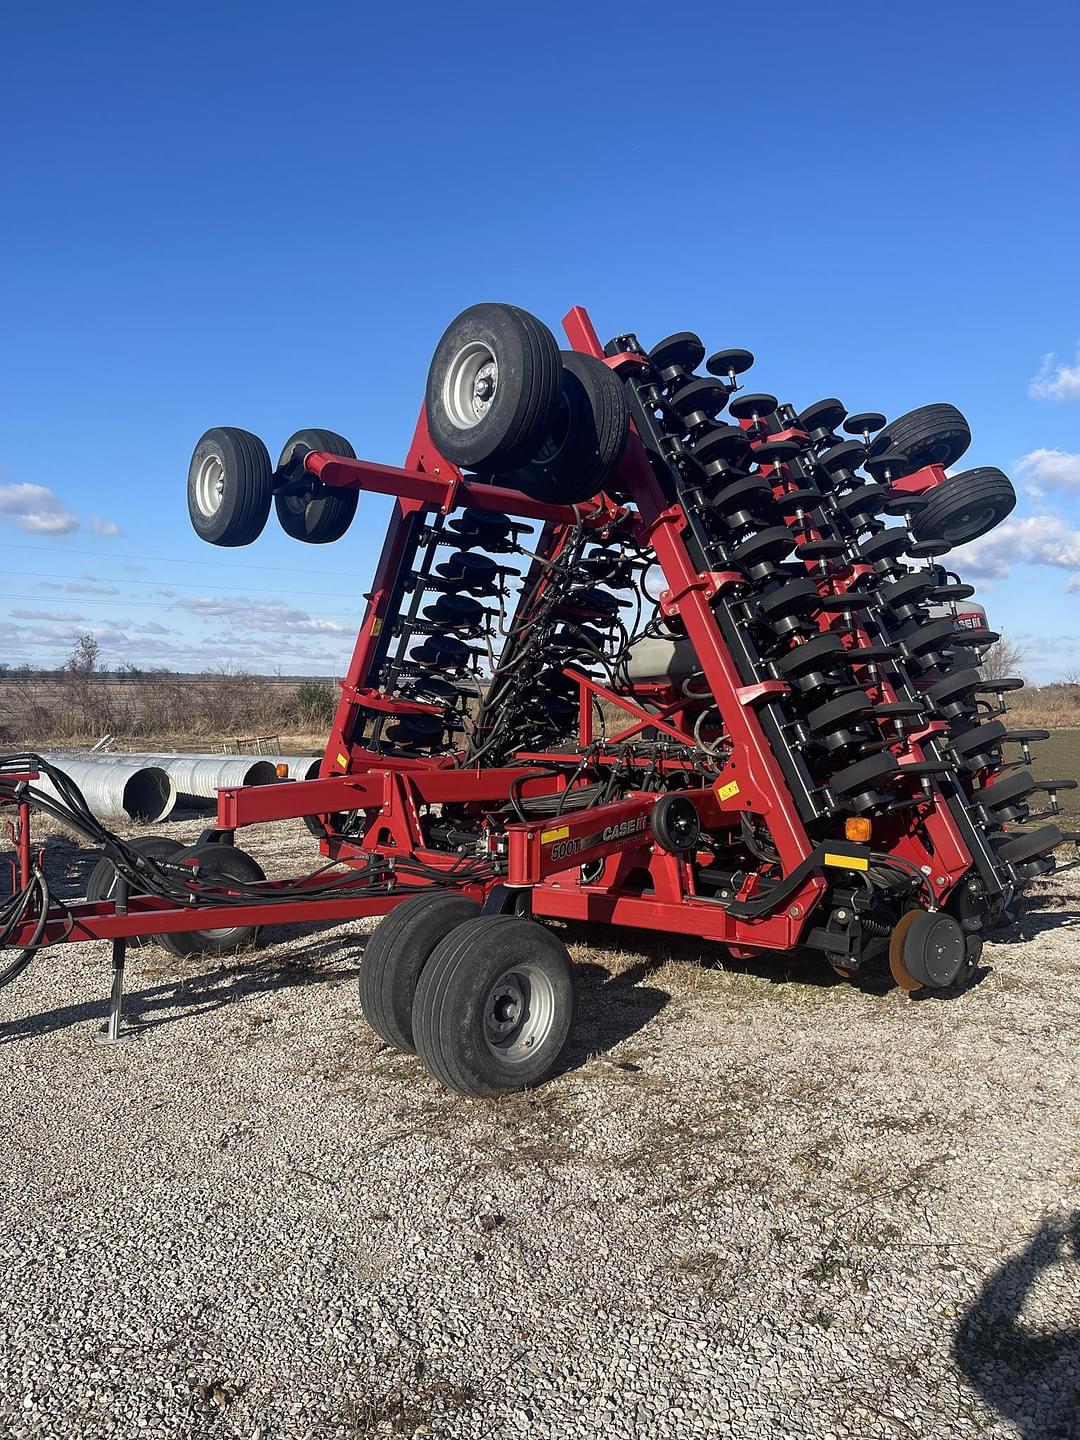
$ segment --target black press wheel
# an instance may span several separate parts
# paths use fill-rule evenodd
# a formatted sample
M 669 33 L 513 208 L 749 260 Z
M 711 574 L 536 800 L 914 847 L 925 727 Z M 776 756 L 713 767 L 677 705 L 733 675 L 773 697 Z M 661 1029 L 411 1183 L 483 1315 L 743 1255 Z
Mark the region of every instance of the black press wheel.
M 898 985 L 909 991 L 921 989 L 946 989 L 970 970 L 973 952 L 977 958 L 978 946 L 972 947 L 971 941 L 955 918 L 943 911 L 933 913 L 917 910 L 907 912 L 896 925 L 890 938 L 889 954 L 890 968 Z
M 592 356 L 565 350 L 562 354 L 562 392 L 552 429 L 530 463 L 502 477 L 505 483 L 538 500 L 555 504 L 572 504 L 585 500 L 606 488 L 623 455 L 629 431 L 629 411 L 623 384 L 608 366 Z
M 366 1021 L 382 1040 L 402 1051 L 414 1051 L 412 1012 L 418 980 L 434 949 L 458 926 L 480 915 L 480 906 L 465 895 L 446 891 L 434 891 L 404 900 L 381 921 L 365 945 L 359 981 L 359 998 Z
M 689 798 L 676 792 L 663 795 L 656 803 L 650 817 L 651 830 L 655 840 L 664 850 L 674 853 L 685 853 L 694 850 L 698 843 L 701 833 L 701 822 L 696 806 Z
M 204 434 L 196 446 L 189 467 L 187 489 L 189 515 L 193 527 L 201 539 L 218 546 L 235 547 L 252 543 L 262 531 L 269 516 L 273 483 L 273 474 L 269 455 L 263 442 L 256 436 L 244 430 L 226 427 L 215 427 Z
M 506 304 L 482 303 L 463 311 L 446 330 L 436 348 L 428 374 L 425 403 L 429 431 L 440 454 L 458 466 L 487 473 L 504 472 L 530 462 L 551 431 L 561 395 L 562 369 L 557 343 L 548 328 L 528 312 Z
M 876 436 L 869 449 L 869 456 L 876 457 L 890 449 L 904 453 L 916 469 L 935 463 L 947 467 L 956 463 L 969 447 L 971 435 L 967 420 L 955 406 L 943 402 L 923 406 L 902 415 L 890 423 Z
M 274 495 L 276 512 L 283 530 L 292 538 L 311 544 L 335 542 L 347 532 L 356 510 L 359 492 L 321 484 L 315 476 L 304 470 L 303 459 L 308 452 L 317 451 L 352 459 L 356 458 L 354 449 L 348 441 L 334 432 L 317 429 L 307 429 L 294 433 L 283 447 L 275 474 L 275 481 L 290 480 L 303 487 Z
M 177 852 L 172 858 L 175 863 L 197 862 L 197 880 L 208 887 L 227 889 L 230 881 L 238 881 L 245 885 L 266 880 L 264 872 L 251 856 L 233 846 L 213 843 L 203 843 Z M 220 928 L 164 934 L 157 937 L 162 945 L 173 954 L 184 958 L 199 955 L 211 956 L 232 954 L 253 944 L 259 931 L 257 926 L 231 926 Z M 207 896 L 207 902 L 212 903 L 211 897 Z
M 572 1029 L 576 1006 L 576 987 L 572 964 L 565 946 L 552 932 L 534 921 L 506 915 L 478 917 L 458 927 L 436 948 L 420 976 L 413 1009 L 413 1030 L 417 1052 L 431 1076 L 461 1094 L 491 1097 L 541 1083 L 552 1074 Z
M 1001 470 L 994 467 L 978 467 L 948 477 L 940 484 L 925 492 L 926 504 L 913 519 L 913 531 L 918 540 L 941 540 L 953 545 L 960 545 L 978 538 L 993 529 L 1015 508 L 1017 497 L 1011 481 Z

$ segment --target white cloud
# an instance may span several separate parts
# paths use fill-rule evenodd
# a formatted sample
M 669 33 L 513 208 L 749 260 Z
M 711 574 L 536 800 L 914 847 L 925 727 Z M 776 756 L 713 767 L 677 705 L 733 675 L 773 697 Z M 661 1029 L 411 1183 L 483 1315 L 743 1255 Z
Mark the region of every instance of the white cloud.
M 273 601 L 256 601 L 243 596 L 224 597 L 212 596 L 181 597 L 176 603 L 177 607 L 205 617 L 229 617 L 245 628 L 282 634 L 297 633 L 319 633 L 332 634 L 343 633 L 350 628 L 336 621 L 312 618 L 307 612 Z
M 34 620 L 60 622 L 68 622 L 81 621 L 86 618 L 79 612 L 67 611 L 54 612 L 20 608 L 11 610 L 12 618 L 20 620 Z
M 1038 515 L 1005 522 L 986 535 L 954 550 L 948 563 L 962 574 L 973 578 L 996 579 L 1007 578 L 1014 564 L 1023 562 L 1080 571 L 1080 533 L 1058 516 Z M 1070 591 L 1080 590 L 1076 576 L 1066 588 Z
M 1056 363 L 1056 355 L 1052 352 L 1044 356 L 1039 373 L 1029 383 L 1029 395 L 1036 399 L 1051 399 L 1059 401 L 1080 400 L 1080 349 L 1073 365 Z
M 1025 455 L 1016 462 L 1016 473 L 1027 480 L 1027 491 L 1036 498 L 1041 498 L 1046 491 L 1051 489 L 1080 491 L 1080 453 L 1072 453 L 1054 449 L 1039 448 Z
M 29 483 L 0 485 L 0 515 L 25 532 L 55 535 L 67 535 L 79 529 L 78 517 L 66 510 L 59 498 L 47 487 Z
M 120 593 L 119 588 L 115 586 L 102 585 L 91 581 L 81 580 L 64 583 L 48 582 L 42 582 L 40 588 L 49 591 L 69 594 L 84 595 L 97 595 L 112 596 Z
M 0 517 L 27 533 L 48 535 L 59 537 L 73 534 L 81 528 L 80 516 L 67 509 L 63 501 L 49 487 L 27 482 L 0 485 Z M 101 536 L 121 536 L 123 532 L 119 525 L 93 516 L 90 527 Z

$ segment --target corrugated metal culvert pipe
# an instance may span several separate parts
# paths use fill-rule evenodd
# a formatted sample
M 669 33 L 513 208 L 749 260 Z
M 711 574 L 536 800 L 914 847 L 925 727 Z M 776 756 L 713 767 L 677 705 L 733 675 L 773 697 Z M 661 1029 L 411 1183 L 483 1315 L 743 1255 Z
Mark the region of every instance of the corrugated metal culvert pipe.
M 162 767 L 126 757 L 111 757 L 124 763 L 102 764 L 99 758 L 89 759 L 78 756 L 55 756 L 55 764 L 78 786 L 93 814 L 101 819 L 126 817 L 136 821 L 155 822 L 167 818 L 176 806 L 177 786 L 171 775 Z M 52 798 L 60 798 L 49 780 L 43 774 L 34 785 Z
M 272 783 L 278 779 L 273 760 L 263 757 L 228 756 L 216 755 L 109 752 L 78 758 L 106 765 L 137 763 L 159 767 L 169 773 L 181 795 L 199 799 L 216 799 L 218 789 Z

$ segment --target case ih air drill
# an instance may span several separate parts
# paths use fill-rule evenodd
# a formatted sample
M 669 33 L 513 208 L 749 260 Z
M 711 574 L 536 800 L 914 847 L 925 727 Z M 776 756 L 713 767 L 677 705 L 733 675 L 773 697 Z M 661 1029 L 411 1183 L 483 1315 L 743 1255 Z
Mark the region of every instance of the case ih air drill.
M 42 946 L 69 939 L 114 939 L 113 1035 L 117 1035 L 126 937 L 151 935 L 177 954 L 233 951 L 261 924 L 385 915 L 364 950 L 360 988 L 366 1020 L 389 1044 L 416 1051 L 433 1077 L 464 1093 L 490 1095 L 540 1082 L 553 1071 L 574 1020 L 574 976 L 554 919 L 697 935 L 739 957 L 818 955 L 846 977 L 885 963 L 905 989 L 962 992 L 989 929 L 1014 916 L 1025 886 L 1053 868 L 1057 782 L 1037 781 L 1026 767 L 1039 732 L 1008 729 L 1004 698 L 1021 680 L 982 678 L 978 661 L 995 634 L 956 617 L 973 591 L 941 562 L 951 547 L 989 531 L 1016 503 L 1008 477 L 989 467 L 949 474 L 971 441 L 965 418 L 950 404 L 930 404 L 891 422 L 826 398 L 802 410 L 740 385 L 754 357 L 735 348 L 708 356 L 696 334 L 675 334 L 646 351 L 631 333 L 602 346 L 582 308 L 566 316 L 567 351 L 534 316 L 506 304 L 477 304 L 449 325 L 431 363 L 424 405 L 403 467 L 360 460 L 338 434 L 307 429 L 289 439 L 275 468 L 262 441 L 242 429 L 212 428 L 197 445 L 189 470 L 188 507 L 197 533 L 220 547 L 253 542 L 273 507 L 288 534 L 311 544 L 345 534 L 362 490 L 397 498 L 318 780 L 220 792 L 216 828 L 188 851 L 164 837 L 123 843 L 94 821 L 77 790 L 36 756 L 7 757 L 0 798 L 18 809 L 16 881 L 0 915 L 0 944 L 17 950 L 8 979 Z M 92 895 L 74 906 L 54 903 L 29 837 L 32 808 L 53 812 L 104 849 Z M 245 824 L 304 817 L 326 862 L 304 878 L 270 882 L 233 839 Z M 53 774 L 65 799 L 50 802 L 32 787 L 38 770 Z

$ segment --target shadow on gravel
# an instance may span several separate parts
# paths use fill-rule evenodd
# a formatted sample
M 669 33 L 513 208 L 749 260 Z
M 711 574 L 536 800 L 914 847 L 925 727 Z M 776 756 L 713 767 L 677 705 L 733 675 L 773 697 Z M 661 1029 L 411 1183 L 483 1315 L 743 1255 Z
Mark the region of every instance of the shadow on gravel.
M 134 989 L 132 982 L 138 982 L 137 966 L 160 972 L 185 963 L 157 953 L 145 959 L 133 957 L 124 996 L 124 1022 L 146 1031 L 220 1010 L 239 1000 L 261 994 L 333 982 L 355 981 L 359 973 L 358 964 L 333 964 L 333 957 L 342 951 L 341 935 L 325 939 L 312 937 L 308 943 L 295 945 L 287 955 L 259 960 L 259 951 L 249 951 L 205 973 L 164 979 L 159 983 Z M 108 1010 L 109 969 L 101 965 L 101 1000 L 65 1006 L 0 1025 L 0 1044 L 11 1044 L 25 1038 L 56 1032 L 83 1023 L 105 1020 Z M 354 954 L 362 949 L 363 937 L 356 937 Z M 44 963 L 53 951 L 45 951 L 36 963 Z
M 80 899 L 85 895 L 88 877 L 101 858 L 101 851 L 84 848 L 70 838 L 50 836 L 43 842 L 45 871 L 54 898 L 65 901 Z M 11 874 L 10 863 L 16 858 L 13 851 L 0 852 L 0 897 L 11 894 Z
M 1078 1210 L 1065 1224 L 1045 1222 L 1020 1254 L 1008 1260 L 985 1281 L 981 1291 L 960 1320 L 953 1355 L 962 1373 L 987 1404 L 1016 1426 L 1024 1440 L 1080 1440 L 1080 1214 Z M 1025 1301 L 1045 1270 L 1064 1266 L 1067 1276 L 1065 1285 L 1055 1288 L 1076 1298 L 1077 1324 L 1062 1330 L 1041 1331 L 1021 1320 Z
M 575 965 L 579 982 L 577 1015 L 571 1037 L 560 1063 L 560 1073 L 577 1068 L 598 1052 L 610 1050 L 646 1026 L 668 1003 L 671 997 L 666 991 L 639 983 L 665 963 L 658 960 L 643 960 L 627 969 L 613 974 L 598 964 L 588 963 Z

